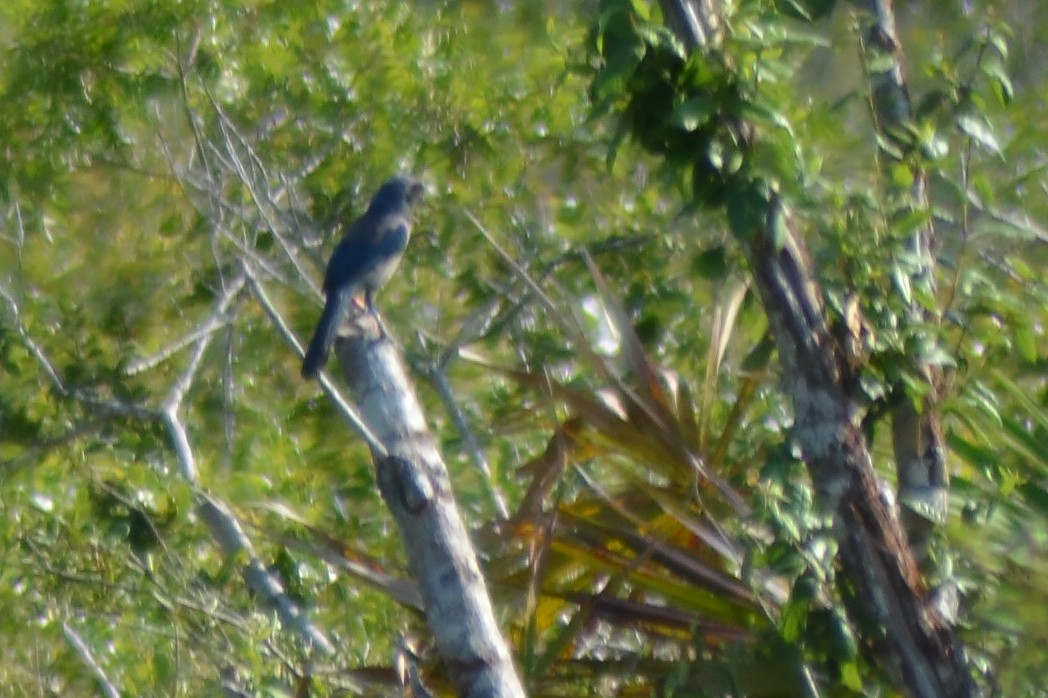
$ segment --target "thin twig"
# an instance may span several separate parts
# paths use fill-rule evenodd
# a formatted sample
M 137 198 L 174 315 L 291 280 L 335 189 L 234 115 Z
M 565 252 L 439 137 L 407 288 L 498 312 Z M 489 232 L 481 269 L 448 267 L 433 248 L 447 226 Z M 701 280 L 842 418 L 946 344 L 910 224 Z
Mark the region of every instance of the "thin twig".
M 167 396 L 162 404 L 162 409 L 165 413 L 169 411 L 177 411 L 181 406 L 189 389 L 200 367 L 204 355 L 214 335 L 213 331 L 203 335 L 198 341 L 183 372 L 173 384 Z M 222 295 L 216 303 L 211 314 L 212 324 L 217 328 L 220 324 L 217 319 L 223 318 L 246 284 L 246 273 L 240 273 L 232 282 L 227 285 Z
M 96 661 L 90 649 L 77 632 L 67 623 L 62 623 L 63 633 L 75 652 L 80 658 L 83 663 L 93 675 L 103 694 L 108 698 L 120 698 L 120 692 L 110 680 L 102 666 Z
M 386 457 L 388 453 L 386 448 L 367 426 L 357 411 L 341 394 L 337 388 L 322 371 L 317 378 L 323 390 L 349 424 L 365 441 L 377 457 Z M 279 333 L 287 344 L 295 349 L 300 356 L 304 355 L 304 350 L 280 313 L 270 299 L 262 284 L 252 270 L 245 268 L 254 295 Z
M 237 520 L 219 501 L 212 497 L 202 495 L 197 511 L 225 556 L 231 560 L 242 554 L 248 556 L 248 562 L 242 571 L 245 581 L 251 589 L 271 603 L 284 624 L 306 639 L 315 647 L 329 655 L 336 652 L 334 645 L 327 638 L 309 619 L 296 602 L 290 598 L 280 583 L 265 567 L 255 553 L 251 544 Z
M 505 520 L 509 518 L 509 512 L 508 507 L 502 494 L 496 486 L 492 477 L 490 465 L 465 415 L 459 406 L 451 389 L 444 372 L 437 370 L 430 373 L 430 378 L 462 438 L 464 448 L 471 456 L 477 468 L 481 472 L 483 481 L 497 513 L 500 519 Z
M 228 326 L 228 317 L 212 313 L 194 330 L 157 351 L 153 355 L 134 360 L 128 363 L 124 370 L 124 375 L 133 376 L 154 368 L 172 357 L 183 349 L 224 326 Z

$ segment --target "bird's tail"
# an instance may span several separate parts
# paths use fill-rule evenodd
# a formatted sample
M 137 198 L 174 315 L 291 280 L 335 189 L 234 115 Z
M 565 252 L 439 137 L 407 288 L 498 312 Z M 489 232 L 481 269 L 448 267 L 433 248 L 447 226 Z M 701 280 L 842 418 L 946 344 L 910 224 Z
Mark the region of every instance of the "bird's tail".
M 301 375 L 305 378 L 314 378 L 325 364 L 337 333 L 340 324 L 352 295 L 352 289 L 347 289 L 329 295 L 325 303 L 324 309 L 304 358 L 301 371 Z

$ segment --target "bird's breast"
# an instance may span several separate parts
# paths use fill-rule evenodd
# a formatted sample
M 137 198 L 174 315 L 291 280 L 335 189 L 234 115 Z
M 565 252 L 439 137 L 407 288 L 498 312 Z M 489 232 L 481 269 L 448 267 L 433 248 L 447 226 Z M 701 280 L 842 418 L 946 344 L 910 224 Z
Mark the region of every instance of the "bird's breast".
M 400 261 L 400 254 L 387 256 L 379 260 L 364 276 L 362 280 L 362 285 L 371 289 L 376 289 L 384 285 L 393 275 Z

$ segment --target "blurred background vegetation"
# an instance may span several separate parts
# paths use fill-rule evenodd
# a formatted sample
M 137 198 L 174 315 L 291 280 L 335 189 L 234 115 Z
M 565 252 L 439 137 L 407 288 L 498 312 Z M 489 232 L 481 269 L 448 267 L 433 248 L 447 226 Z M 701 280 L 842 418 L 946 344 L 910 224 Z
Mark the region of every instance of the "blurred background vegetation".
M 318 284 L 340 220 L 356 216 L 379 183 L 398 170 L 420 173 L 431 187 L 401 272 L 378 299 L 387 325 L 404 348 L 484 563 L 497 609 L 532 695 L 801 695 L 814 684 L 826 695 L 892 695 L 841 611 L 829 574 L 833 549 L 821 536 L 806 475 L 788 441 L 789 414 L 758 306 L 724 222 L 690 207 L 687 186 L 593 115 L 588 38 L 601 13 L 593 2 L 270 2 L 9 0 L 0 7 L 0 566 L 0 687 L 9 695 L 93 695 L 112 685 L 125 695 L 389 695 L 395 680 L 390 658 L 407 637 L 430 681 L 440 682 L 420 615 L 393 592 L 404 572 L 400 545 L 375 488 L 369 454 L 313 383 L 305 383 L 278 316 L 301 341 L 319 316 Z M 965 641 L 1004 695 L 1042 695 L 1048 680 L 1048 389 L 1044 81 L 1048 10 L 1036 2 L 902 2 L 897 9 L 910 83 L 930 143 L 934 213 L 945 231 L 935 303 L 945 320 L 935 333 L 951 378 L 943 411 L 951 452 L 951 509 L 936 550 L 939 571 L 960 589 Z M 810 23 L 782 20 L 812 40 L 783 50 L 793 125 L 813 183 L 810 244 L 832 289 L 860 259 L 857 286 L 890 323 L 893 290 L 878 267 L 899 237 L 861 243 L 849 214 L 882 192 L 853 8 L 845 3 L 800 3 L 828 10 Z M 289 631 L 242 580 L 246 557 L 222 553 L 197 513 L 204 492 L 233 511 L 258 557 L 336 648 L 326 653 Z M 541 303 L 484 236 L 481 227 L 538 280 L 553 304 Z M 666 405 L 674 430 L 653 431 L 631 401 L 641 397 Z M 937 95 L 964 88 L 970 121 L 938 109 Z M 740 495 L 736 502 L 696 476 L 695 455 Z M 882 476 L 892 479 L 890 437 L 876 432 L 873 445 Z M 196 471 L 190 472 L 169 421 L 184 423 Z M 789 3 L 753 2 L 752 12 L 772 17 Z M 565 319 L 582 327 L 586 344 L 564 332 Z M 659 381 L 636 385 L 648 360 Z M 608 288 L 586 266 L 589 253 Z

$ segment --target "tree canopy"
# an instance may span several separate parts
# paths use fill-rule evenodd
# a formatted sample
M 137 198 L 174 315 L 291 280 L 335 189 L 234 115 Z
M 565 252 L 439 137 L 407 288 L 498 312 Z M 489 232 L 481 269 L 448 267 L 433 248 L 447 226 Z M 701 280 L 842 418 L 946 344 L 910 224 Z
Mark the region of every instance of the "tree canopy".
M 521 676 L 531 695 L 888 695 L 894 680 L 878 644 L 885 631 L 864 621 L 810 454 L 804 452 L 791 365 L 752 251 L 760 235 L 776 249 L 803 244 L 883 495 L 896 503 L 925 588 L 963 643 L 974 682 L 1007 695 L 1036 695 L 1046 682 L 1048 513 L 1048 308 L 1043 45 L 1048 10 L 1028 2 L 911 3 L 898 7 L 891 36 L 867 3 L 767 0 L 722 3 L 695 46 L 664 16 L 673 2 L 265 2 L 12 0 L 0 8 L 0 537 L 7 542 L 0 572 L 0 684 L 14 694 L 123 695 L 390 695 L 405 661 L 432 687 L 447 689 L 390 516 L 377 492 L 370 454 L 332 395 L 299 378 L 300 349 L 319 315 L 322 267 L 342 229 L 390 174 L 416 172 L 429 186 L 404 263 L 378 299 L 384 322 L 409 363 Z M 941 442 L 946 481 L 906 487 L 906 438 L 926 449 Z

